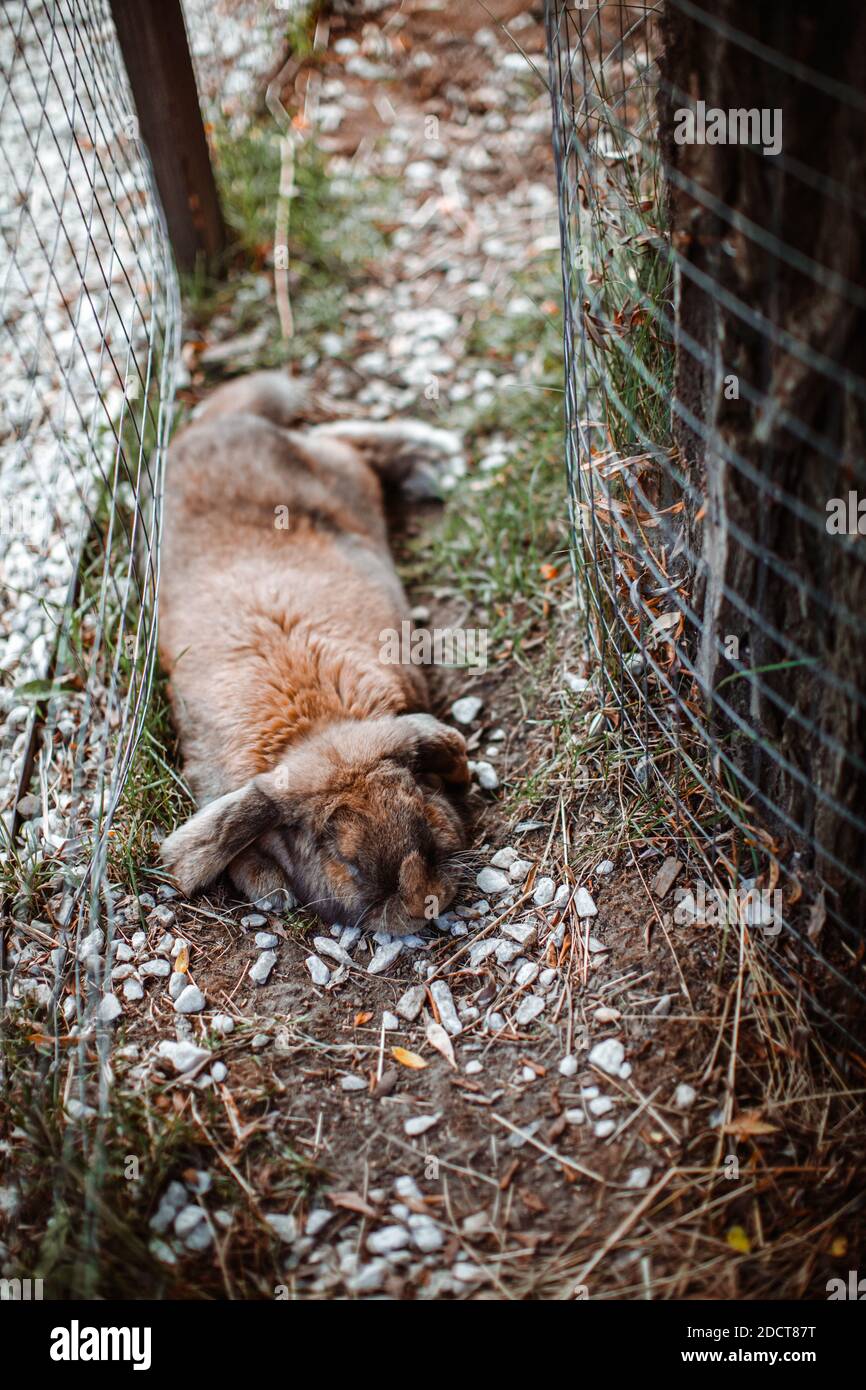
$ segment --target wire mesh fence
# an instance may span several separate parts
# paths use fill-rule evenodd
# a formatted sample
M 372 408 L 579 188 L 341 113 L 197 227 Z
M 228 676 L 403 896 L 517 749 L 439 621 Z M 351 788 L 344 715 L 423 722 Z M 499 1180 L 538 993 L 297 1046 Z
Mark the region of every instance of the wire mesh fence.
M 743 931 L 765 942 L 781 975 L 851 1041 L 862 1036 L 864 993 L 864 627 L 866 584 L 856 488 L 863 476 L 863 200 L 860 175 L 866 106 L 854 56 L 863 50 L 863 19 L 852 5 L 839 6 L 840 27 L 823 39 L 808 8 L 695 3 L 578 5 L 548 0 L 547 28 L 562 243 L 565 314 L 567 461 L 577 581 L 602 686 L 586 717 L 589 736 L 621 740 L 638 793 L 657 814 L 643 853 L 651 857 L 667 839 L 686 868 L 669 899 L 673 921 Z
M 112 821 L 141 731 L 154 671 L 162 469 L 170 425 L 179 347 L 179 293 L 172 258 L 106 0 L 20 0 L 0 10 L 0 204 L 4 391 L 0 405 L 2 533 L 2 724 L 1 759 L 7 1005 L 36 992 L 73 1022 L 98 1008 L 110 957 L 85 944 L 111 932 L 114 896 L 110 860 Z M 29 962 L 53 946 L 54 988 L 30 977 Z M 46 892 L 51 922 L 33 922 L 32 903 Z M 69 961 L 75 963 L 81 987 L 62 997 Z

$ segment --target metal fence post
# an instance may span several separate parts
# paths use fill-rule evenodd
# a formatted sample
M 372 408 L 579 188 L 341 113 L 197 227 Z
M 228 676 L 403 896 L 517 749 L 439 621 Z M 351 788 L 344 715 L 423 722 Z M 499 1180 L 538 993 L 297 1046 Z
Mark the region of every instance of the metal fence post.
M 196 82 L 186 36 L 181 0 L 111 0 L 111 10 L 136 106 L 141 136 L 149 152 L 177 264 L 181 270 L 193 270 L 200 255 L 211 261 L 224 250 L 226 235 L 200 109 Z

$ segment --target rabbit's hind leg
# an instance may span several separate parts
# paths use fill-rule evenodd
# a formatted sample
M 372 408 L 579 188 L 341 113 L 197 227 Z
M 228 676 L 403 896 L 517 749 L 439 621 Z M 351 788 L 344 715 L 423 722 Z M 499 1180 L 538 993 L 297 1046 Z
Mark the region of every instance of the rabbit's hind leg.
M 435 427 L 421 419 L 399 418 L 386 422 L 365 420 L 336 421 L 313 427 L 307 434 L 340 439 L 356 448 L 386 484 L 399 486 L 408 496 L 417 498 L 436 497 L 453 486 L 454 481 L 466 471 L 461 436 L 456 432 Z

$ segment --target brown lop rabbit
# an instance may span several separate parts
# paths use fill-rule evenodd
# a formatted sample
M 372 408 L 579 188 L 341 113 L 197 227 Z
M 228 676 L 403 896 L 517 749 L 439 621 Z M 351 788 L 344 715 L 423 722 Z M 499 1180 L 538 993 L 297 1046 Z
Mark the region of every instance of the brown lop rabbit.
M 278 894 L 313 908 L 324 920 L 401 934 L 446 909 L 457 887 L 459 853 L 467 842 L 467 758 L 463 736 L 426 713 L 427 690 L 420 668 L 381 661 L 380 632 L 399 629 L 408 607 L 388 549 L 381 482 L 404 483 L 459 449 L 456 436 L 415 421 L 335 423 L 292 429 L 304 412 L 304 386 L 276 372 L 261 372 L 222 385 L 171 445 L 167 471 L 160 590 L 160 647 L 189 785 L 201 809 L 164 841 L 160 856 L 182 891 L 191 895 L 226 871 L 243 898 L 257 903 Z

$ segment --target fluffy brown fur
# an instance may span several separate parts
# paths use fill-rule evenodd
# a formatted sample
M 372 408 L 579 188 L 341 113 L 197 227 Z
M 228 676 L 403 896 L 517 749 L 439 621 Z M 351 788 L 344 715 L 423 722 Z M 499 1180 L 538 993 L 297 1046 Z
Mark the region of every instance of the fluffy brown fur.
M 456 888 L 455 854 L 465 845 L 468 774 L 464 739 L 426 713 L 427 690 L 418 667 L 382 663 L 379 633 L 399 629 L 408 609 L 387 545 L 381 481 L 403 482 L 434 456 L 455 450 L 455 437 L 413 422 L 332 424 L 301 429 L 287 427 L 304 414 L 304 389 L 279 373 L 258 373 L 220 387 L 172 445 L 168 461 L 160 599 L 160 645 L 190 788 L 202 808 L 163 843 L 161 857 L 183 891 L 191 895 L 226 870 L 243 897 L 256 901 L 283 890 L 324 918 L 394 932 L 407 932 L 446 907 Z

